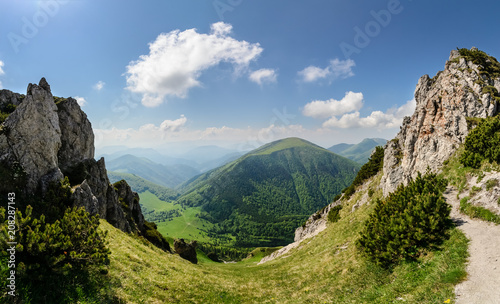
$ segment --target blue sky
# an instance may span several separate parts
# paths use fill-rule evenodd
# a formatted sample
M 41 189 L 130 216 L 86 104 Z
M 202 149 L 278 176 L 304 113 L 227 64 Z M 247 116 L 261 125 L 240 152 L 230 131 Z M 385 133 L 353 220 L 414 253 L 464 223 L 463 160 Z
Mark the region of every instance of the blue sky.
M 414 106 L 413 93 L 419 77 L 425 74 L 433 75 L 443 68 L 451 50 L 457 47 L 477 47 L 496 57 L 500 57 L 498 3 L 494 1 L 420 1 L 416 0 L 336 1 L 193 0 L 189 1 L 114 1 L 0 0 L 0 87 L 25 94 L 27 84 L 46 76 L 54 95 L 78 98 L 94 127 L 97 148 L 112 145 L 167 148 L 183 143 L 194 145 L 215 144 L 250 149 L 270 141 L 291 136 L 302 137 L 325 147 L 342 142 L 355 143 L 367 137 L 391 138 L 397 133 L 402 117 L 411 114 Z

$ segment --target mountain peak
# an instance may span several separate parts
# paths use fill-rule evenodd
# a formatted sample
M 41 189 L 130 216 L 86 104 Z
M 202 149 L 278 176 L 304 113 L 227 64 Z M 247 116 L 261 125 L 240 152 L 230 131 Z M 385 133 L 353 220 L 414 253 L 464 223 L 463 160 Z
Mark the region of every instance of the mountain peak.
M 313 148 L 324 149 L 306 140 L 296 137 L 289 137 L 272 142 L 265 145 L 248 153 L 247 155 L 259 155 L 270 154 L 275 152 L 292 148 L 303 147 L 309 147 Z
M 0 172 L 0 193 L 7 193 L 19 190 L 19 195 L 27 199 L 31 196 L 46 197 L 50 185 L 61 184 L 66 176 L 71 186 L 71 200 L 73 206 L 83 207 L 92 215 L 98 214 L 116 227 L 127 232 L 143 228 L 141 222 L 133 225 L 134 221 L 128 221 L 128 213 L 140 211 L 139 201 L 129 194 L 129 202 L 125 198 L 126 206 L 131 210 L 123 209 L 120 200 L 125 199 L 119 196 L 132 191 L 118 191 L 109 183 L 103 158 L 98 161 L 94 160 L 94 136 L 91 124 L 75 99 L 54 97 L 46 79 L 42 78 L 38 84 L 29 84 L 25 96 L 5 90 L 0 91 L 0 110 L 11 109 L 4 121 L 0 126 Z
M 420 78 L 415 91 L 416 108 L 414 114 L 410 117 L 405 117 L 400 131 L 395 138 L 387 144 L 384 159 L 384 176 L 382 182 L 385 195 L 395 190 L 398 185 L 402 183 L 406 184 L 420 172 L 425 172 L 428 168 L 432 171 L 437 171 L 464 141 L 469 132 L 467 119 L 471 117 L 484 118 L 496 115 L 498 111 L 500 98 L 500 65 L 497 60 L 476 48 L 455 50 L 451 52 L 450 60 L 446 62 L 445 69 L 432 78 L 425 74 Z

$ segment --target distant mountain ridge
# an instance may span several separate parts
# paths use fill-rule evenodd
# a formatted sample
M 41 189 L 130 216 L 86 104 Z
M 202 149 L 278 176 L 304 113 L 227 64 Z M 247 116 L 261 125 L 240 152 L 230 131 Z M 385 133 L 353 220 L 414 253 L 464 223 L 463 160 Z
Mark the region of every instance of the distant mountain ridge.
M 352 182 L 361 165 L 300 138 L 288 138 L 270 143 L 248 153 L 234 161 L 193 178 L 178 189 L 183 194 L 176 202 L 189 207 L 200 206 L 203 211 L 199 216 L 218 225 L 216 229 L 210 232 L 214 235 L 232 235 L 235 246 L 281 245 L 293 240 L 293 232 L 310 214 L 331 202 L 333 198 Z
M 145 158 L 153 162 L 167 167 L 179 165 L 188 166 L 198 171 L 198 173 L 205 172 L 212 169 L 234 160 L 243 155 L 246 152 L 233 149 L 229 149 L 213 145 L 209 146 L 200 146 L 192 148 L 181 154 L 177 152 L 158 150 L 150 148 L 130 148 L 123 146 L 114 146 L 102 147 L 99 151 L 98 157 L 105 157 L 107 164 L 127 155 L 132 155 L 138 158 Z
M 367 138 L 357 144 L 349 144 L 343 143 L 335 145 L 327 149 L 330 151 L 355 161 L 361 164 L 366 163 L 372 152 L 376 146 L 384 146 L 387 142 L 387 140 L 379 138 Z
M 152 182 L 170 188 L 174 188 L 185 181 L 194 176 L 198 175 L 200 171 L 187 165 L 178 164 L 166 166 L 166 165 L 159 164 L 143 157 L 139 157 L 129 154 L 117 158 L 107 162 L 107 168 L 111 171 L 134 174 Z

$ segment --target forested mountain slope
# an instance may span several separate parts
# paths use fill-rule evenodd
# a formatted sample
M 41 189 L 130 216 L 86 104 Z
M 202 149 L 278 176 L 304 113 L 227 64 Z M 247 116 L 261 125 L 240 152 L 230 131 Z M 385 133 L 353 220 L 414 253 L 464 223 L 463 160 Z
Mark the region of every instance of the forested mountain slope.
M 218 225 L 211 232 L 216 235 L 230 235 L 236 246 L 278 245 L 293 241 L 293 232 L 310 214 L 331 202 L 333 198 L 352 182 L 360 165 L 352 161 L 332 153 L 307 141 L 297 138 L 289 138 L 265 145 L 226 165 L 203 174 L 185 184 L 180 190 L 184 194 L 176 201 L 185 206 L 202 206 L 200 217 Z

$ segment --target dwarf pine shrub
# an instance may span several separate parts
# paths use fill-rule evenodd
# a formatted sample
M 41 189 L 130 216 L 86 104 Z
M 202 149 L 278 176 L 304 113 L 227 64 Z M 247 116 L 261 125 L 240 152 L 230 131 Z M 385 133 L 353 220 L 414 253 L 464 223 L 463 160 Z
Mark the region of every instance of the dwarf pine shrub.
M 415 180 L 411 182 L 406 186 L 402 185 L 385 199 L 377 200 L 375 209 L 366 223 L 356 244 L 359 250 L 375 263 L 387 267 L 407 259 L 416 259 L 424 249 L 431 249 L 446 239 L 448 230 L 452 224 L 450 217 L 450 206 L 446 203 L 442 194 L 447 184 L 446 180 L 430 173 L 422 177 L 419 173 Z
M 464 145 L 465 149 L 460 158 L 460 163 L 465 166 L 478 169 L 480 167 L 483 160 L 500 163 L 500 120 L 498 116 L 485 119 L 479 122 L 477 126 L 470 132 L 465 141 Z

